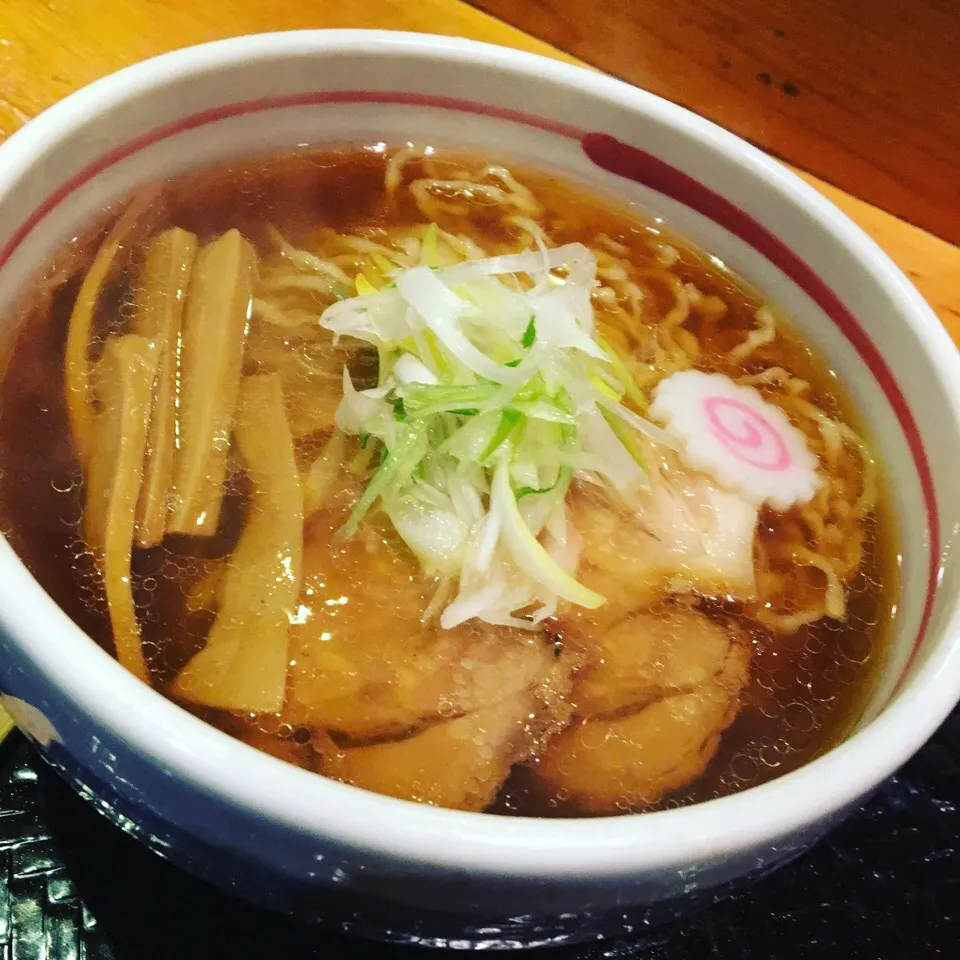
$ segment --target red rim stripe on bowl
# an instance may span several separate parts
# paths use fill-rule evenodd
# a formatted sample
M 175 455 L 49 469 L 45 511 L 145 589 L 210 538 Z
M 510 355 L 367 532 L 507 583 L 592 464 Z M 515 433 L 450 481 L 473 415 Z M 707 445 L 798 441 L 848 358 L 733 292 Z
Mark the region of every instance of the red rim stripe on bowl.
M 279 97 L 270 97 L 224 105 L 184 117 L 134 138 L 102 156 L 66 182 L 32 213 L 0 251 L 0 271 L 32 229 L 65 199 L 104 170 L 148 147 L 180 134 L 203 126 L 239 116 L 272 110 L 335 103 L 339 104 L 362 103 L 424 106 L 491 117 L 533 127 L 573 140 L 582 140 L 583 132 L 577 128 L 510 109 L 449 97 L 385 91 L 352 91 L 347 90 L 309 93 Z
M 920 626 L 908 660 L 899 679 L 897 689 L 907 675 L 926 634 L 936 593 L 939 565 L 939 514 L 931 472 L 921 437 L 904 395 L 888 366 L 862 326 L 821 278 L 779 239 L 740 208 L 690 176 L 650 154 L 602 133 L 587 133 L 568 125 L 507 108 L 451 97 L 384 91 L 342 90 L 263 98 L 225 105 L 186 116 L 134 138 L 91 163 L 49 196 L 21 225 L 0 252 L 0 271 L 32 230 L 63 201 L 103 171 L 146 148 L 184 132 L 238 116 L 272 110 L 329 103 L 369 103 L 423 106 L 491 117 L 532 127 L 580 142 L 587 158 L 603 169 L 657 191 L 702 214 L 735 235 L 783 271 L 823 309 L 865 362 L 893 408 L 909 445 L 920 481 L 928 517 L 930 555 L 928 584 Z

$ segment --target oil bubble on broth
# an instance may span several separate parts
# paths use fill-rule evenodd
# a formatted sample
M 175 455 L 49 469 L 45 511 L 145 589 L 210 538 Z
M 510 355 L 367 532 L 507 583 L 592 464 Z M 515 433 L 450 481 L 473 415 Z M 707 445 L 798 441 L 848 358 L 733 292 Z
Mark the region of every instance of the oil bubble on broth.
M 359 787 L 438 806 L 522 816 L 596 816 L 673 807 L 747 789 L 797 768 L 847 736 L 867 704 L 885 656 L 898 584 L 882 479 L 855 413 L 822 363 L 772 303 L 690 243 L 600 197 L 541 172 L 440 151 L 345 147 L 236 161 L 149 186 L 58 253 L 21 299 L 0 385 L 0 517 L 4 534 L 42 586 L 89 635 L 159 691 L 207 722 L 282 760 Z M 705 384 L 756 428 L 723 427 L 738 442 L 758 443 L 764 429 L 796 454 L 782 477 L 732 482 L 693 401 Z

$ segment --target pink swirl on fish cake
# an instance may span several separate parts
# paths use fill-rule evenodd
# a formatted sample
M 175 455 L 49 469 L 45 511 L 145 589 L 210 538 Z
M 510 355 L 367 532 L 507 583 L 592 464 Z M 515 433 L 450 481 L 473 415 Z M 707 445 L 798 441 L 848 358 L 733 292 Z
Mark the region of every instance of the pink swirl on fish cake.
M 757 469 L 774 472 L 786 470 L 791 466 L 791 457 L 781 433 L 764 417 L 745 403 L 725 396 L 710 396 L 703 401 L 703 408 L 712 433 L 732 456 Z

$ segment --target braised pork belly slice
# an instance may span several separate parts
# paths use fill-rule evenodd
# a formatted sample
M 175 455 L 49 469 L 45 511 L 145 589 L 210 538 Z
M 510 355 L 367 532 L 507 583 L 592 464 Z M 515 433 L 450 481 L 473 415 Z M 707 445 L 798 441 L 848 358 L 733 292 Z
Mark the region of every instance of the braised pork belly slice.
M 670 450 L 646 443 L 643 452 L 648 465 L 649 486 L 626 497 L 584 481 L 575 484 L 569 497 L 570 515 L 583 543 L 578 577 L 584 584 L 607 598 L 607 604 L 588 615 L 597 622 L 609 625 L 633 611 L 647 606 L 665 594 L 688 593 L 746 601 L 756 597 L 753 550 L 759 507 L 718 486 L 710 477 L 686 467 Z
M 299 621 L 292 629 L 290 678 L 283 720 L 293 725 L 324 729 L 356 743 L 402 734 L 443 718 L 450 719 L 515 698 L 544 680 L 554 661 L 554 646 L 541 632 L 503 628 L 473 621 L 447 631 L 420 619 L 436 586 L 421 574 L 409 552 L 387 540 L 370 537 L 335 544 L 327 532 L 314 530 L 306 545 Z
M 404 739 L 344 749 L 334 754 L 324 753 L 318 757 L 319 772 L 346 783 L 403 799 L 449 808 L 476 811 L 485 810 L 493 801 L 515 764 L 541 754 L 553 735 L 570 720 L 569 695 L 572 660 L 567 657 L 557 658 L 536 687 L 455 719 L 440 722 Z
M 664 603 L 645 611 L 633 614 L 606 630 L 578 628 L 564 631 L 565 644 L 581 653 L 583 665 L 573 694 L 578 717 L 610 716 L 629 712 L 673 693 L 690 691 L 727 673 L 731 659 L 740 660 L 746 639 L 730 622 L 714 620 L 685 603 Z
M 665 794 L 685 786 L 701 774 L 717 750 L 721 736 L 739 712 L 741 692 L 746 684 L 751 650 L 747 639 L 734 624 L 714 621 L 695 610 L 654 611 L 629 618 L 585 653 L 587 661 L 572 697 L 577 716 L 572 725 L 552 739 L 531 768 L 546 794 L 563 796 L 582 813 L 612 814 L 645 808 L 658 802 Z

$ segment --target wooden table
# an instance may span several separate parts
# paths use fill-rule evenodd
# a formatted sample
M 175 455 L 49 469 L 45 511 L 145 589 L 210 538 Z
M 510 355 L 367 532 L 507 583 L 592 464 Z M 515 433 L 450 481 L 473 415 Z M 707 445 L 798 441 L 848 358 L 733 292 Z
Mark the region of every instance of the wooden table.
M 781 157 L 956 244 L 960 242 L 960 5 L 952 0 L 681 0 L 472 0 L 478 6 L 573 53 L 596 66 L 690 108 Z
M 319 27 L 378 27 L 466 36 L 573 61 L 561 46 L 719 120 L 808 168 L 818 168 L 816 144 L 828 137 L 831 125 L 847 137 L 847 150 L 891 118 L 876 106 L 866 118 L 858 102 L 855 118 L 846 120 L 834 101 L 797 123 L 768 124 L 761 133 L 743 127 L 747 116 L 760 113 L 766 87 L 809 111 L 808 101 L 790 92 L 809 73 L 811 56 L 828 72 L 842 60 L 845 37 L 858 28 L 855 13 L 872 12 L 858 49 L 870 38 L 870 70 L 899 55 L 897 45 L 887 42 L 897 29 L 891 12 L 898 0 L 809 0 L 802 31 L 787 57 L 763 42 L 758 23 L 776 40 L 787 40 L 782 4 L 776 20 L 759 0 L 598 0 L 592 7 L 597 29 L 584 29 L 581 0 L 480 0 L 478 4 L 551 37 L 555 47 L 457 0 L 0 0 L 0 140 L 76 87 L 130 63 L 181 46 L 245 33 Z M 925 101 L 902 106 L 912 137 L 929 159 L 932 184 L 914 179 L 919 219 L 946 236 L 960 237 L 960 221 L 940 214 L 960 211 L 957 166 L 941 163 L 957 125 L 957 60 L 949 55 L 952 28 L 960 35 L 960 19 L 949 14 L 953 0 L 919 0 L 911 9 L 925 11 L 927 36 L 918 35 L 916 23 L 896 34 L 933 72 L 947 110 L 938 112 Z M 915 282 L 955 338 L 960 341 L 960 248 L 802 171 L 802 175 L 857 221 Z M 891 145 L 892 166 L 862 150 L 846 182 L 863 186 L 856 191 L 895 210 L 908 209 L 902 152 Z M 756 89 L 744 89 L 729 71 L 745 62 L 760 76 Z M 904 96 L 928 89 L 915 76 Z M 720 110 L 714 90 L 731 90 Z M 943 202 L 937 204 L 937 184 L 942 184 Z M 806 140 L 801 134 L 805 123 L 813 132 Z M 886 20 L 871 15 L 878 9 L 886 10 Z

